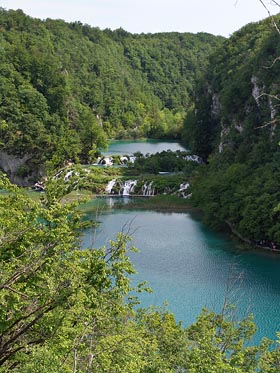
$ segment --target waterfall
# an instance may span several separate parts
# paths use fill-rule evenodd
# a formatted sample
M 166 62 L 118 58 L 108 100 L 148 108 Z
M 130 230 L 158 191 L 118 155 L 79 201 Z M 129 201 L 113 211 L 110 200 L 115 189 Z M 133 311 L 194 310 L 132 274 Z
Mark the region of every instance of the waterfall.
M 145 196 L 150 196 L 154 195 L 154 189 L 152 187 L 153 182 L 152 180 L 149 184 L 145 183 L 143 184 L 142 189 L 142 194 Z
M 187 181 L 186 183 L 181 183 L 179 188 L 179 192 L 180 192 L 184 191 L 188 189 L 190 185 Z
M 202 158 L 196 155 L 188 155 L 185 157 L 183 158 L 188 161 L 192 161 L 197 163 L 199 164 L 203 164 L 203 162 Z
M 112 179 L 114 180 L 109 181 L 105 189 L 105 192 L 109 194 L 113 193 L 112 192 L 112 190 L 116 183 L 116 179 Z
M 190 185 L 187 181 L 186 183 L 181 183 L 178 191 L 178 194 L 184 198 L 189 198 L 191 197 L 191 193 L 190 193 L 186 195 L 185 193 L 188 189 Z
M 95 166 L 101 165 L 106 167 L 107 166 L 111 166 L 113 165 L 113 161 L 112 157 L 98 157 L 97 161 L 94 163 L 92 164 Z
M 106 187 L 105 186 L 105 191 L 107 194 L 111 194 L 115 192 L 112 192 L 112 191 L 114 187 L 118 189 L 118 195 L 128 196 L 132 193 L 134 192 L 135 187 L 137 184 L 137 180 L 130 180 L 124 181 L 113 179 L 114 180 L 109 181 Z M 117 188 L 116 186 L 117 183 Z
M 109 181 L 104 191 L 108 194 L 114 194 L 121 196 L 130 196 L 135 192 L 135 188 L 137 184 L 137 180 L 128 180 L 124 181 L 119 179 L 113 179 Z M 192 194 L 188 191 L 190 186 L 189 182 L 182 182 L 176 191 L 169 190 L 166 194 L 175 194 L 181 197 L 186 198 L 190 198 Z M 154 181 L 148 182 L 143 182 L 141 189 L 141 193 L 138 187 L 137 193 L 138 195 L 147 196 L 154 196 L 155 192 L 155 187 L 153 187 Z
M 126 181 L 125 181 L 121 189 L 123 190 L 121 194 L 124 196 L 129 196 L 131 192 L 132 193 L 133 193 L 136 185 L 137 185 L 137 180 L 128 180 Z
M 110 157 L 105 157 L 99 161 L 99 164 L 106 166 L 112 166 L 113 164 L 113 159 Z
M 68 171 L 64 177 L 64 181 L 66 182 L 69 181 L 69 178 L 72 177 L 72 176 L 74 172 L 74 170 L 69 170 L 71 171 Z
M 120 157 L 118 162 L 118 159 L 113 159 L 113 157 L 111 156 L 99 156 L 96 161 L 96 162 L 91 165 L 98 166 L 105 166 L 105 167 L 114 165 L 126 165 L 129 163 L 134 163 L 136 159 L 136 157 L 135 156 L 125 155 Z

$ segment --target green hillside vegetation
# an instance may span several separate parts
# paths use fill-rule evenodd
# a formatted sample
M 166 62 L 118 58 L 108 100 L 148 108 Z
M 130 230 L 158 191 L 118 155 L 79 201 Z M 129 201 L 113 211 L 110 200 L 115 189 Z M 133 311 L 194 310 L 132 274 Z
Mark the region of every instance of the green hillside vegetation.
M 16 171 L 18 176 L 25 177 L 52 157 L 57 165 L 68 159 L 89 162 L 98 149 L 106 147 L 108 137 L 112 138 L 131 137 L 180 138 L 185 113 L 191 105 L 191 97 L 195 80 L 206 67 L 209 53 L 222 42 L 222 38 L 203 33 L 195 34 L 166 33 L 151 35 L 133 35 L 121 29 L 114 31 L 108 30 L 102 31 L 79 22 L 67 23 L 61 20 L 48 19 L 41 21 L 27 16 L 21 11 L 7 11 L 0 8 L 0 23 L 1 27 L 0 44 L 1 51 L 0 62 L 0 125 L 1 151 L 19 157 L 28 156 L 28 160 Z
M 193 150 L 209 162 L 193 180 L 193 199 L 205 212 L 205 221 L 217 227 L 224 227 L 226 222 L 239 232 L 243 237 L 256 242 L 264 239 L 269 247 L 274 242 L 280 244 L 280 231 L 278 207 L 280 199 L 279 189 L 280 175 L 279 163 L 280 149 L 278 144 L 280 132 L 279 118 L 280 66 L 279 60 L 280 52 L 280 36 L 269 19 L 262 22 L 248 25 L 235 33 L 211 56 L 209 68 L 197 87 L 196 94 L 195 114 L 190 114 L 185 124 L 185 134 Z M 279 23 L 279 16 L 274 19 Z

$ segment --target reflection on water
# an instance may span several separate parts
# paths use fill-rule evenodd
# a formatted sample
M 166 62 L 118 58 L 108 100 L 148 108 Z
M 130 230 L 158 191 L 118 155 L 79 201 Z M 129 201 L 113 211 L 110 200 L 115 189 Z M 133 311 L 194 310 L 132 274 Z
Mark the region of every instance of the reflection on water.
M 279 273 L 280 257 L 272 254 L 256 252 L 242 252 L 228 239 L 209 230 L 198 220 L 188 213 L 165 213 L 150 211 L 112 210 L 99 214 L 98 219 L 101 223 L 96 231 L 88 230 L 85 235 L 83 245 L 89 247 L 99 247 L 107 244 L 109 239 L 113 239 L 124 226 L 129 226 L 133 237 L 133 243 L 141 252 L 137 254 L 129 253 L 138 273 L 132 280 L 136 283 L 147 280 L 150 287 L 155 291 L 151 294 L 140 294 L 142 305 L 163 305 L 167 299 L 170 311 L 175 314 L 177 321 L 182 320 L 185 325 L 193 323 L 203 307 L 207 307 L 219 313 L 226 296 L 237 305 L 239 318 L 250 312 L 254 313 L 256 322 L 259 329 L 255 341 L 259 340 L 261 335 L 275 338 L 275 331 L 280 330 L 278 309 L 280 302 L 280 278 Z M 115 198 L 106 201 L 113 206 Z M 123 199 L 124 203 L 128 203 L 128 199 Z

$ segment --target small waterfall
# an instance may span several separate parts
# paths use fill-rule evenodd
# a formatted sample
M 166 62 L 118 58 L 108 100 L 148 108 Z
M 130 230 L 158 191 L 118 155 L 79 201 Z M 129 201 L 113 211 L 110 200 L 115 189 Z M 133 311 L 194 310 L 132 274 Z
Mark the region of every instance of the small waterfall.
M 181 183 L 179 188 L 179 192 L 185 191 L 185 190 L 189 188 L 190 184 L 187 182 L 185 183 Z
M 113 165 L 113 161 L 112 157 L 98 157 L 97 161 L 94 163 L 92 164 L 95 166 L 101 165 L 106 167 L 107 166 L 111 166 Z
M 132 193 L 134 192 L 135 187 L 137 184 L 137 180 L 126 180 L 120 190 L 120 193 L 122 189 L 122 193 L 119 194 L 122 194 L 124 196 L 128 196 Z
M 34 188 L 35 191 L 45 191 L 45 186 L 43 182 L 41 181 L 39 181 L 35 183 L 33 188 Z
M 137 156 L 129 156 L 129 162 L 133 164 L 135 163 L 136 157 Z
M 147 196 L 153 196 L 154 194 L 154 189 L 152 187 L 153 182 L 152 180 L 149 184 L 145 183 L 143 184 L 142 189 L 142 195 Z
M 120 160 L 121 165 L 126 165 L 128 163 L 129 159 L 127 156 L 122 156 L 121 155 Z
M 184 198 L 190 198 L 191 196 L 191 194 L 187 194 L 187 196 L 185 193 L 188 189 L 190 185 L 187 181 L 186 183 L 181 183 L 178 191 L 178 194 Z
M 64 181 L 66 182 L 69 181 L 69 178 L 72 177 L 72 176 L 74 172 L 74 170 L 69 170 L 71 171 L 68 171 L 64 177 Z
M 75 169 L 70 169 L 70 171 L 68 167 L 66 167 L 62 169 L 53 176 L 53 179 L 56 180 L 63 177 L 63 178 L 64 182 L 68 182 L 71 177 L 74 176 L 79 176 L 79 173 L 74 170 Z M 63 176 L 64 172 L 66 174 Z
M 99 160 L 99 164 L 101 164 L 105 166 L 112 166 L 113 164 L 113 159 L 110 157 L 104 157 L 103 160 L 102 158 L 100 162 Z
M 135 187 L 137 184 L 137 180 L 131 180 L 123 181 L 114 179 L 110 181 L 109 181 L 106 187 L 105 188 L 105 192 L 108 194 L 112 194 L 114 193 L 113 188 L 118 190 L 118 195 L 128 196 L 132 193 L 134 192 Z
M 192 161 L 197 163 L 199 164 L 203 164 L 203 162 L 202 158 L 196 155 L 187 155 L 184 159 L 188 161 Z
M 128 163 L 134 163 L 136 159 L 136 157 L 135 156 L 125 155 L 126 156 L 121 156 L 120 158 L 120 162 L 122 165 L 126 165 Z
M 113 193 L 112 192 L 112 190 L 116 183 L 116 179 L 112 179 L 114 180 L 109 181 L 105 189 L 105 192 L 109 194 Z
M 96 161 L 96 162 L 91 165 L 98 166 L 106 166 L 104 167 L 115 165 L 122 165 L 124 166 L 128 164 L 129 163 L 134 163 L 137 157 L 128 155 L 122 155 L 124 156 L 120 156 L 119 160 L 115 158 L 115 159 L 111 156 L 99 156 Z

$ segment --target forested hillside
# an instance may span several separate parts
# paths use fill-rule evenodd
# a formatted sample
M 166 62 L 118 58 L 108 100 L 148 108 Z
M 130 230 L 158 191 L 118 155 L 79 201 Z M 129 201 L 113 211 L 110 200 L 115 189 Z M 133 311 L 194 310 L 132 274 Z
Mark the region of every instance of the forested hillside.
M 270 20 L 248 25 L 235 33 L 228 40 L 203 33 L 195 34 L 166 33 L 133 35 L 122 29 L 102 31 L 79 22 L 71 23 L 49 19 L 42 21 L 28 17 L 21 11 L 7 11 L 1 8 L 0 61 L 0 166 L 12 179 L 20 184 L 29 184 L 37 180 L 42 167 L 48 159 L 57 167 L 68 159 L 89 162 L 100 148 L 105 147 L 109 137 L 129 137 L 180 138 L 184 119 L 183 138 L 196 154 L 204 158 L 208 163 L 193 182 L 193 198 L 205 211 L 206 220 L 217 226 L 229 225 L 245 237 L 256 241 L 265 240 L 270 246 L 274 241 L 280 242 L 278 225 L 279 139 L 279 112 L 280 36 Z
M 55 160 L 78 159 L 83 162 L 89 161 L 96 150 L 105 146 L 108 137 L 134 137 L 179 138 L 185 114 L 191 104 L 194 82 L 206 67 L 209 53 L 222 42 L 222 38 L 203 33 L 195 35 L 178 33 L 147 35 L 136 35 L 130 34 L 121 29 L 114 31 L 109 30 L 102 31 L 79 22 L 71 23 L 49 19 L 42 21 L 28 17 L 21 11 L 7 11 L 0 8 L 0 23 L 1 27 L 0 42 L 1 51 L 0 62 L 0 110 L 1 166 L 7 172 L 22 179 L 29 176 L 46 160 L 54 157 Z M 17 158 L 7 159 L 7 153 Z M 12 162 L 16 167 L 10 170 Z M 19 163 L 18 158 L 25 159 Z
M 193 199 L 204 209 L 206 221 L 220 227 L 226 224 L 246 238 L 264 246 L 273 247 L 280 242 L 279 208 L 280 194 L 279 190 L 280 174 L 279 162 L 280 154 L 279 142 L 280 126 L 279 100 L 280 86 L 280 36 L 269 18 L 262 22 L 248 25 L 235 33 L 211 56 L 208 70 L 196 88 L 195 111 L 189 115 L 185 125 L 185 134 L 193 150 L 203 157 L 208 163 L 194 181 Z M 279 16 L 274 19 L 279 23 Z

